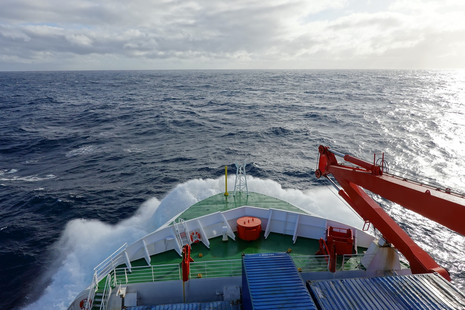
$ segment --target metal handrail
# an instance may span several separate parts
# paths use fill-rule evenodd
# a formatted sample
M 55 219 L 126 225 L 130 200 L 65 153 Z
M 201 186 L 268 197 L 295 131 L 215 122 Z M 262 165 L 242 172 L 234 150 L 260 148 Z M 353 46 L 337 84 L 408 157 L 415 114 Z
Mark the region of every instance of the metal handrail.
M 127 247 L 127 243 L 125 243 L 108 257 L 98 265 L 94 268 L 94 270 L 97 275 L 97 280 L 99 281 L 111 271 L 115 266 L 114 265 L 115 261 L 121 257 L 122 253 Z
M 199 262 L 190 262 L 190 278 L 210 278 L 225 277 L 242 276 L 242 259 L 234 259 L 232 260 L 211 261 Z
M 96 281 L 97 276 L 95 271 L 94 274 L 87 298 L 84 308 L 86 310 L 90 310 L 92 307 L 92 300 L 94 299 L 95 295 L 95 293 L 98 289 L 98 281 Z
M 291 257 L 293 260 L 295 265 L 299 271 L 304 272 L 320 272 L 329 271 L 329 267 L 330 257 L 329 255 L 292 255 Z
M 127 248 L 127 243 L 125 243 L 108 257 L 98 265 L 94 269 L 94 273 L 91 284 L 89 288 L 89 292 L 86 303 L 84 306 L 86 310 L 90 310 L 92 307 L 92 301 L 95 297 L 95 293 L 98 289 L 98 285 L 99 281 L 109 274 L 114 267 L 115 258 L 117 259 L 121 257 L 121 253 Z M 109 267 L 111 263 L 111 269 Z
M 99 310 L 106 310 L 108 307 L 108 301 L 111 294 L 111 284 L 110 286 L 111 277 L 107 277 L 105 282 L 104 291 L 103 289 L 102 299 Z M 108 289 L 108 295 L 107 297 L 105 296 L 107 291 Z
M 192 240 L 191 242 L 190 236 L 190 232 L 188 228 L 187 223 L 181 218 L 179 218 L 177 223 L 176 220 L 173 224 L 173 226 L 176 232 L 176 235 L 181 246 L 181 247 L 187 244 L 187 245 L 191 246 Z M 185 243 L 183 239 L 187 240 L 186 241 Z
M 115 268 L 110 274 L 111 277 L 113 277 L 113 281 L 112 286 L 114 287 L 121 284 L 139 283 L 148 282 L 154 282 L 176 280 L 180 280 L 180 264 L 167 264 L 164 265 L 132 267 L 130 273 L 128 268 L 124 267 L 120 268 Z
M 181 275 L 180 264 L 167 264 L 163 265 L 132 267 L 130 273 L 128 268 L 124 267 L 120 268 L 115 268 L 109 273 L 106 281 L 101 303 L 100 310 L 107 310 L 107 298 L 111 293 L 106 296 L 107 291 L 111 291 L 111 287 L 115 287 L 118 285 L 136 283 L 165 281 L 182 279 Z M 207 278 L 228 277 L 241 276 L 242 272 L 242 259 L 234 259 L 232 260 L 226 260 L 199 262 L 191 262 L 190 267 L 190 278 Z M 291 256 L 297 269 L 301 272 L 324 272 L 329 271 L 329 255 L 293 255 Z M 368 254 L 353 254 L 351 255 L 343 255 L 343 260 L 340 270 L 363 270 L 363 266 L 360 260 Z M 93 299 L 94 295 L 89 295 L 88 301 Z M 356 267 L 347 269 L 348 264 Z M 349 262 L 355 260 L 356 265 Z M 94 284 L 97 277 L 94 274 Z M 90 293 L 97 291 L 92 289 Z
M 361 260 L 365 257 L 371 258 L 370 261 L 372 260 L 375 254 L 345 254 L 344 253 L 340 271 L 341 270 L 365 270 L 369 266 L 364 266 Z

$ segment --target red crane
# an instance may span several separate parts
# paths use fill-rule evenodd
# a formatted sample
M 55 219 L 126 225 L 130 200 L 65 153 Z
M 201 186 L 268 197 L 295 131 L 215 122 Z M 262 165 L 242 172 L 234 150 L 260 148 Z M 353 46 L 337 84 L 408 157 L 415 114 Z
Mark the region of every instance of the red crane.
M 349 155 L 345 155 L 331 150 L 327 147 L 320 145 L 319 150 L 320 154 L 318 168 L 315 173 L 317 178 L 324 176 L 333 175 L 342 188 L 339 193 L 363 219 L 373 224 L 383 235 L 387 242 L 392 243 L 409 261 L 412 273 L 428 273 L 437 272 L 450 282 L 450 276 L 447 270 L 440 266 L 403 231 L 397 224 L 361 187 L 441 224 L 465 236 L 465 226 L 463 222 L 465 215 L 465 200 L 463 196 L 453 193 L 448 189 L 444 190 L 401 178 L 385 172 L 382 164 L 378 165 L 364 161 Z M 345 161 L 357 165 L 357 167 L 349 166 L 338 163 L 335 155 L 343 157 Z

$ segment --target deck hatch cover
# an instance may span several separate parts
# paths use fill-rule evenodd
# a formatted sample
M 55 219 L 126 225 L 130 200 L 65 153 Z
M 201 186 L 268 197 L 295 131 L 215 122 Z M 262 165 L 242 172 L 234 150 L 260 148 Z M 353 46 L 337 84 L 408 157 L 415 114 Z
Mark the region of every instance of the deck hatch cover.
M 243 285 L 243 308 L 246 310 L 252 309 L 256 310 L 283 309 L 317 309 L 289 254 L 285 253 L 263 253 L 259 254 L 248 254 L 243 257 L 243 275 L 242 279 Z
M 465 309 L 465 294 L 461 292 L 438 274 L 417 274 L 412 275 L 381 277 L 312 281 L 308 281 L 309 288 L 316 302 L 322 310 L 331 309 L 341 309 L 345 310 L 352 309 L 396 309 L 400 310 L 407 309 Z

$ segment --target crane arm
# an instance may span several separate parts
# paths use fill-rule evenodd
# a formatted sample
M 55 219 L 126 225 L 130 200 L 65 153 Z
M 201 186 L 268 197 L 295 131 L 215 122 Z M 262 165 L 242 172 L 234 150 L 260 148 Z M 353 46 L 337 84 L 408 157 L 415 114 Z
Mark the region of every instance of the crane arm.
M 415 182 L 406 180 L 386 173 L 376 176 L 370 173 L 339 166 L 331 166 L 328 171 L 339 181 L 343 179 L 381 196 L 419 214 L 447 227 L 465 236 L 465 227 L 464 223 L 465 215 L 465 199 L 459 197 Z
M 332 151 L 328 147 L 320 146 L 320 157 L 319 166 L 316 172 L 317 177 L 333 175 L 343 189 L 338 192 L 354 209 L 362 218 L 371 222 L 383 235 L 388 241 L 394 244 L 409 261 L 413 273 L 437 272 L 450 281 L 449 273 L 440 266 L 406 234 L 386 212 L 359 187 L 364 188 L 448 227 L 460 233 L 465 235 L 465 226 L 459 224 L 465 213 L 465 199 L 446 191 L 442 191 L 384 173 L 381 167 L 361 160 L 351 156 Z M 351 167 L 339 164 L 336 159 L 335 154 L 343 156 L 345 160 L 354 163 L 360 167 Z

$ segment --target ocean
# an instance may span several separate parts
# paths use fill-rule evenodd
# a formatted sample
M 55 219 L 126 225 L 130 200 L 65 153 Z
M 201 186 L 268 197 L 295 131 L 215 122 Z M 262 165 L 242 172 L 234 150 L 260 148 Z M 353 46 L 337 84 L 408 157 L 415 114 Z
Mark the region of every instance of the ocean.
M 91 282 L 93 267 L 124 243 L 134 241 L 167 219 L 174 212 L 221 190 L 220 184 L 226 164 L 230 175 L 234 174 L 234 161 L 247 161 L 247 171 L 257 192 L 270 190 L 305 207 L 309 199 L 331 201 L 330 195 L 315 196 L 319 191 L 328 190 L 328 183 L 314 176 L 320 144 L 371 162 L 374 152 L 384 152 L 392 173 L 434 185 L 448 187 L 458 192 L 463 192 L 465 169 L 465 70 L 219 70 L 215 71 L 87 71 L 65 72 L 0 72 L 0 280 L 0 309 L 66 309 L 75 296 Z M 418 244 L 451 273 L 453 284 L 465 290 L 465 237 L 377 196 L 372 195 Z M 329 206 L 318 211 L 334 216 Z

